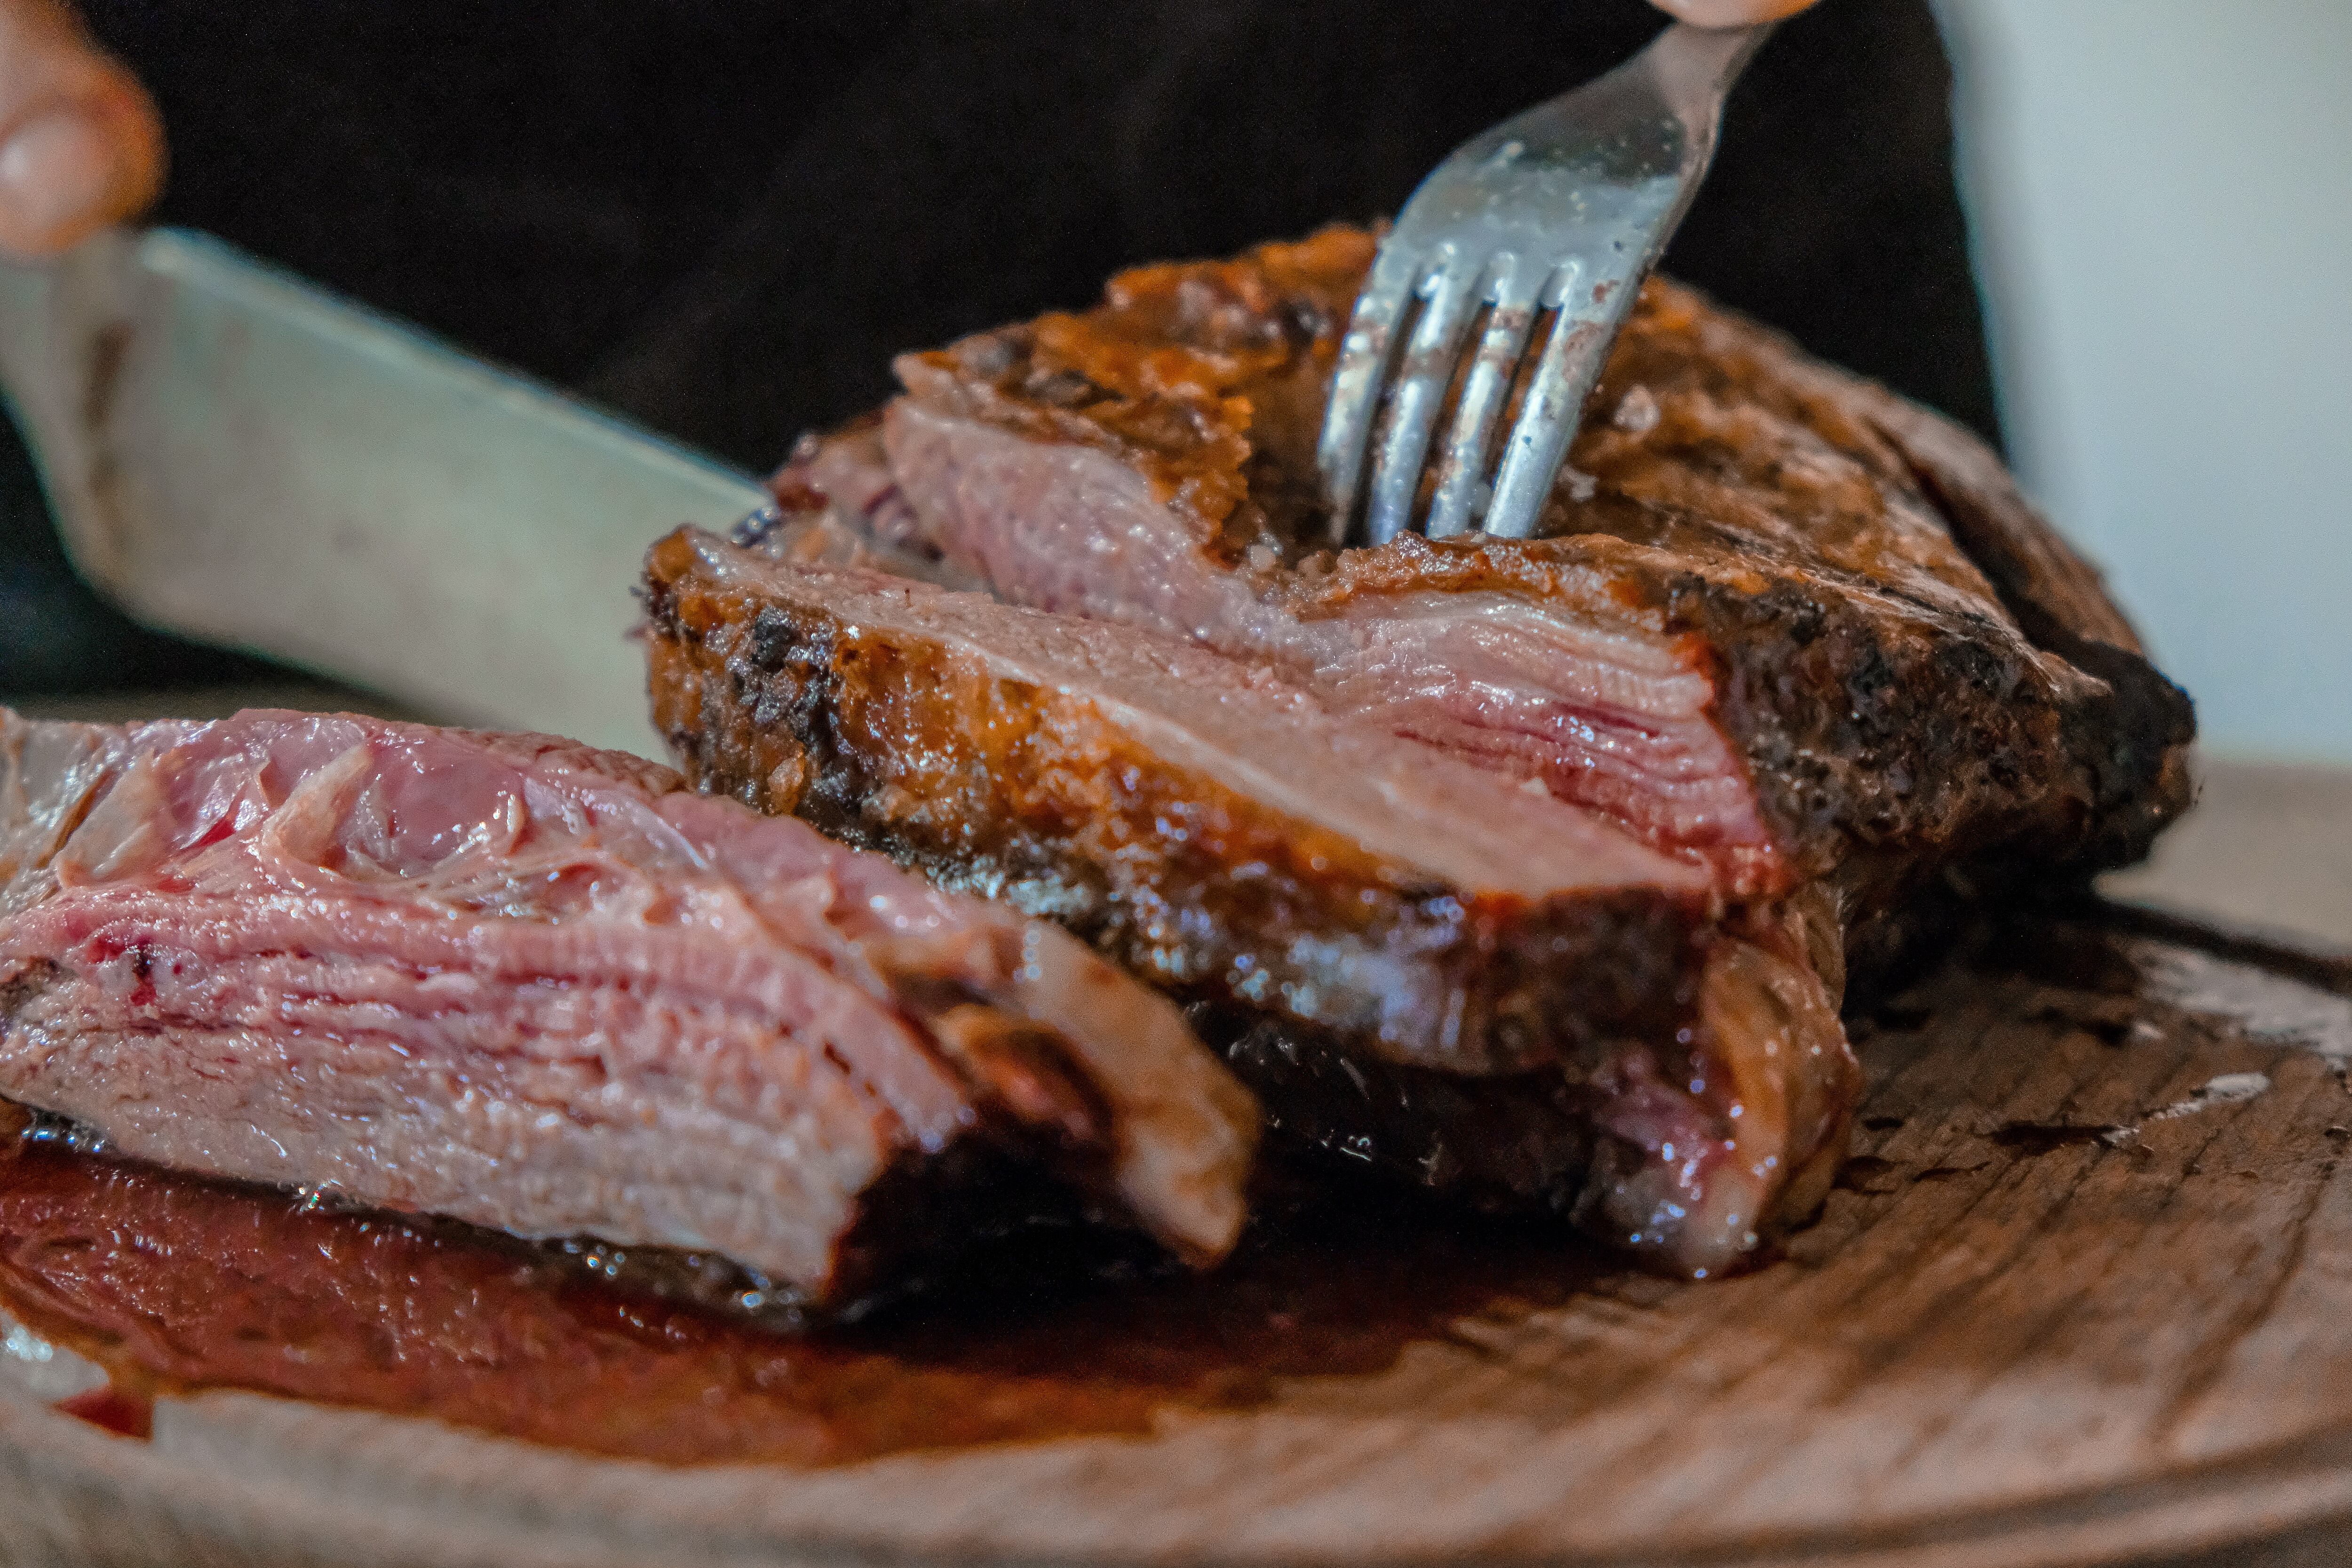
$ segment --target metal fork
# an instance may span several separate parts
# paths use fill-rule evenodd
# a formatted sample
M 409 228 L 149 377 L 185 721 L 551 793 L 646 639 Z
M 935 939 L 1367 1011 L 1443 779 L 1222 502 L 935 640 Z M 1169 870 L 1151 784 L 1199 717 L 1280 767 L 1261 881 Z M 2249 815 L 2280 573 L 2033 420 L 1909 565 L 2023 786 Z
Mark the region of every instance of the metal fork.
M 1342 344 L 1318 448 L 1336 545 L 1349 544 L 1376 417 L 1385 407 L 1364 517 L 1364 541 L 1381 544 L 1410 527 L 1433 433 L 1481 307 L 1490 307 L 1439 453 L 1433 499 L 1423 531 L 1440 538 L 1480 528 L 1493 537 L 1532 536 L 1586 401 L 1640 285 L 1685 213 L 1714 153 L 1724 97 L 1771 26 L 1709 30 L 1677 23 L 1611 73 L 1494 127 L 1459 148 L 1416 190 L 1381 245 Z M 1547 310 L 1559 311 L 1489 487 L 1488 451 L 1535 323 Z M 1412 300 L 1423 304 L 1401 354 L 1392 350 Z

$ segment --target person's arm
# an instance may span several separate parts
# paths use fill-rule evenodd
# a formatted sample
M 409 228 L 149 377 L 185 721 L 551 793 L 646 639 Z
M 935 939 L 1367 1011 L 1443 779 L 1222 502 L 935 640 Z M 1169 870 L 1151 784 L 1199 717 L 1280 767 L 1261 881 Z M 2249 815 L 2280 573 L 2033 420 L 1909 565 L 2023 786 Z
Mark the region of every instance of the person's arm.
M 58 0 L 0 0 L 0 253 L 26 258 L 55 254 L 105 225 L 135 216 L 153 202 L 162 184 L 164 159 L 163 129 L 153 104 L 134 76 L 95 45 L 73 11 Z

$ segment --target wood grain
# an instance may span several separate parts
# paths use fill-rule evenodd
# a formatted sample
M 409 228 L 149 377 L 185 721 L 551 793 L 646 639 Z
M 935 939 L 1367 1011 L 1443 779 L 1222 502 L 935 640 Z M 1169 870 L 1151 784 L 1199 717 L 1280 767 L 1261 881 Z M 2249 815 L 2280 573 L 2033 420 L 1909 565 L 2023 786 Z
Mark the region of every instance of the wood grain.
M 814 1471 L 752 1466 L 680 1469 L 593 1459 L 406 1420 L 232 1394 L 163 1402 L 152 1444 L 112 1438 L 46 1405 L 89 1373 L 65 1357 L 0 1356 L 0 1563 L 703 1563 L 902 1562 L 1842 1563 L 1932 1568 L 2109 1563 L 2320 1564 L 2352 1555 L 2352 963 L 2268 952 L 2141 916 L 2024 923 L 1978 938 L 1856 1027 L 1872 1079 L 1853 1161 L 1818 1223 L 1754 1274 L 1696 1287 L 1608 1272 L 1557 1307 L 1497 1306 L 1407 1350 L 1383 1373 L 1287 1380 L 1266 1405 L 1239 1413 L 1169 1412 L 1149 1437 L 1087 1437 L 922 1453 Z

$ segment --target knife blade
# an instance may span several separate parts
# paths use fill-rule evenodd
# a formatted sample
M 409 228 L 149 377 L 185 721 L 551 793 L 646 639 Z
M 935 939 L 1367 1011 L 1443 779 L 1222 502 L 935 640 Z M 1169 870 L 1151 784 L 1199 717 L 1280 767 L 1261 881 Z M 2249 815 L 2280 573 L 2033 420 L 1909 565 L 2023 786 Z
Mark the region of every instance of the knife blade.
M 0 375 L 78 570 L 145 625 L 258 652 L 385 695 L 448 721 L 540 730 L 655 755 L 630 594 L 646 545 L 681 521 L 725 528 L 768 499 L 751 477 L 346 300 L 202 233 L 164 229 L 101 236 L 47 267 L 0 265 Z

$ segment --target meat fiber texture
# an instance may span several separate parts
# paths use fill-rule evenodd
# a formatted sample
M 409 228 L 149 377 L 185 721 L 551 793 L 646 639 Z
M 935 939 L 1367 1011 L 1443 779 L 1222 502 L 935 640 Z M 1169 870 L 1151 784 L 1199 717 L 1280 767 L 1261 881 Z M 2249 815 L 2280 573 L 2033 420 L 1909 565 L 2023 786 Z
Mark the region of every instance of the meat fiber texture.
M 1051 916 L 1186 1000 L 1290 1133 L 1487 1202 L 1550 1202 L 1613 1240 L 1704 1273 L 1730 1263 L 1771 1225 L 1816 1203 L 1830 1176 L 1859 1079 L 1811 947 L 1821 938 L 1793 908 L 1718 910 L 1706 867 L 1644 842 L 1605 817 L 1423 742 L 1327 709 L 1312 694 L 1194 644 L 1102 621 L 1044 614 L 874 571 L 772 559 L 687 529 L 651 552 L 647 590 L 655 717 L 695 776 L 764 810 L 796 813 L 835 837 L 885 849 L 940 882 Z
M 1051 914 L 1180 994 L 1265 1099 L 1276 1125 L 1437 1186 L 1575 1211 L 1593 1230 L 1693 1269 L 1712 1268 L 1817 1201 L 1859 1080 L 1833 1016 L 1849 961 L 1881 966 L 1936 913 L 1965 895 L 2078 880 L 2141 852 L 2187 799 L 2185 699 L 2148 666 L 2093 573 L 2024 504 L 1996 459 L 1973 438 L 1662 282 L 1645 289 L 1554 491 L 1540 540 L 1396 542 L 1332 550 L 1312 461 L 1326 384 L 1371 237 L 1338 228 L 1228 261 L 1148 267 L 1115 279 L 1097 309 L 984 333 L 898 364 L 906 395 L 836 436 L 804 443 L 775 481 L 778 509 L 740 537 L 798 575 L 756 582 L 744 550 L 674 539 L 653 558 L 658 612 L 667 584 L 695 590 L 655 616 L 656 700 L 679 758 L 703 786 L 799 812 L 895 856 Z M 1334 779 L 1434 775 L 1427 757 L 1486 775 L 1488 785 L 1433 787 L 1385 841 L 1397 886 L 1440 889 L 1480 911 L 1543 910 L 1547 929 L 1581 931 L 1554 965 L 1611 974 L 1645 1000 L 1556 975 L 1480 990 L 1507 966 L 1460 964 L 1401 1011 L 1454 1020 L 1433 1033 L 1365 1026 L 1384 1015 L 1369 969 L 1347 1004 L 1334 983 L 1284 980 L 1269 953 L 1320 950 L 1339 894 L 1286 901 L 1264 936 L 1238 942 L 1220 879 L 1258 873 L 1235 849 L 1217 874 L 1174 870 L 1195 823 L 1181 813 L 1146 817 L 1118 798 L 1129 774 L 1104 772 L 1091 795 L 1067 785 L 1078 727 L 1100 753 L 1168 763 L 1171 800 L 1213 781 L 1287 824 L 1265 835 L 1355 832 L 1323 810 Z M 1247 688 L 1354 740 L 1203 739 Z M 1543 889 L 1499 874 L 1493 860 L 1447 858 L 1450 814 L 1503 836 Z M 851 566 L 965 590 L 885 617 Z M 1048 802 L 1014 851 L 982 824 L 1009 796 Z M 1181 678 L 1155 683 L 1106 662 L 1115 648 L 1177 668 L 1171 647 L 1191 651 Z M 939 692 L 928 702 L 883 696 L 898 666 L 923 667 Z M 1258 769 L 1251 782 L 1196 765 L 1223 744 Z M 1095 663 L 1042 659 L 1051 637 L 1085 644 Z M 1468 942 L 1508 952 L 1520 912 Z M 1052 744 L 1010 744 L 1030 707 Z M 989 622 L 972 599 L 1049 613 Z M 1360 759 L 1383 737 L 1387 775 Z M 1590 864 L 1561 876 L 1555 846 Z
M 1045 318 L 898 362 L 908 394 L 888 405 L 880 434 L 904 543 L 938 554 L 1007 601 L 1153 627 L 1273 664 L 1324 698 L 1618 816 L 1648 837 L 1711 861 L 1727 894 L 1757 898 L 1823 879 L 1866 900 L 1891 899 L 1932 868 L 1995 852 L 2089 867 L 2129 860 L 2186 801 L 2187 700 L 2153 671 L 2094 575 L 2023 503 L 1993 456 L 1959 429 L 1665 283 L 1650 284 L 1614 350 L 1538 542 L 1422 541 L 1333 553 L 1311 452 L 1340 330 L 1372 248 L 1369 235 L 1333 229 L 1300 245 L 1268 245 L 1235 261 L 1146 268 L 1116 279 L 1095 311 Z
M 669 769 L 552 740 L 279 712 L 115 728 L 26 721 L 0 708 L 0 1096 L 78 1122 L 120 1153 L 184 1170 L 309 1190 L 342 1202 L 446 1215 L 529 1237 L 583 1237 L 725 1258 L 786 1299 L 838 1305 L 1029 1205 L 1130 1220 L 1195 1262 L 1218 1258 L 1236 1238 L 1257 1121 L 1252 1099 L 1188 1031 L 1174 1007 L 1061 933 L 998 905 L 949 894 L 805 826 L 688 792 Z

